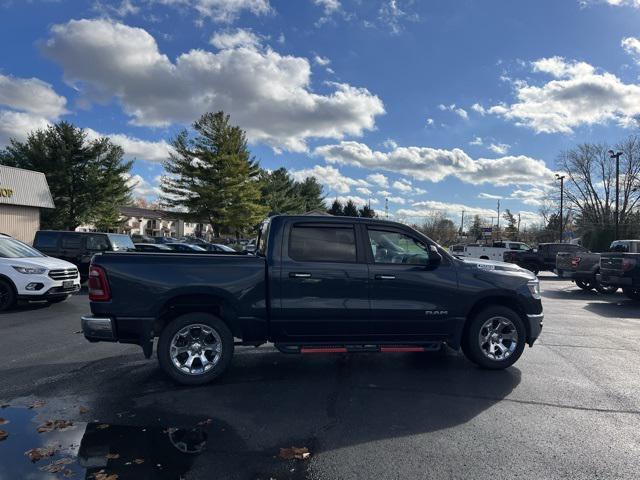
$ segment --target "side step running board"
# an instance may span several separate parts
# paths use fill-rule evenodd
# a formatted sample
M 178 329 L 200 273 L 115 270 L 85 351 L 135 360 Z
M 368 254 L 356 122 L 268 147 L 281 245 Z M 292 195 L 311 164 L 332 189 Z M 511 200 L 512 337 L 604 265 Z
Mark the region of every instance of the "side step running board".
M 347 345 L 315 344 L 282 344 L 276 343 L 275 346 L 280 352 L 290 354 L 314 354 L 337 353 L 400 353 L 415 352 L 436 351 L 440 349 L 443 343 L 442 341 L 433 341 L 424 343 L 411 345 L 403 344 L 351 344 Z

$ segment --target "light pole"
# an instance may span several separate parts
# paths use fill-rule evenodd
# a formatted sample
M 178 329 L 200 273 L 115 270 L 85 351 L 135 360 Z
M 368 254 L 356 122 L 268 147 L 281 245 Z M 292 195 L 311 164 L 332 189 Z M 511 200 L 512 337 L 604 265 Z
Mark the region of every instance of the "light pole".
M 556 173 L 555 175 L 557 180 L 560 180 L 561 199 L 560 202 L 560 214 L 559 218 L 560 222 L 560 243 L 562 243 L 563 237 L 564 224 L 563 207 L 564 184 L 565 175 L 560 175 Z
M 614 240 L 618 240 L 619 236 L 619 158 L 624 154 L 621 152 L 615 152 L 612 150 L 608 150 L 611 159 L 615 158 L 616 164 L 616 187 L 615 210 L 615 236 Z

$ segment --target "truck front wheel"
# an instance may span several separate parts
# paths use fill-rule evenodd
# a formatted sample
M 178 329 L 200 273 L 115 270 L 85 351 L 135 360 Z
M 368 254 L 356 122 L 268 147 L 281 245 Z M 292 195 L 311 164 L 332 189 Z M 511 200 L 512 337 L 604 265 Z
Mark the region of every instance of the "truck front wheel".
M 623 293 L 629 298 L 633 300 L 640 301 L 640 288 L 623 288 Z
M 502 306 L 494 306 L 485 309 L 472 318 L 463 338 L 462 347 L 467 358 L 481 367 L 489 369 L 504 369 L 516 362 L 523 352 L 526 341 L 526 332 L 523 322 L 518 314 L 509 308 Z
M 222 374 L 228 366 L 233 355 L 234 347 L 233 335 L 225 323 L 217 317 L 206 313 L 189 313 L 178 317 L 173 320 L 163 329 L 158 342 L 157 353 L 160 366 L 170 377 L 179 383 L 187 385 L 195 385 L 208 383 Z

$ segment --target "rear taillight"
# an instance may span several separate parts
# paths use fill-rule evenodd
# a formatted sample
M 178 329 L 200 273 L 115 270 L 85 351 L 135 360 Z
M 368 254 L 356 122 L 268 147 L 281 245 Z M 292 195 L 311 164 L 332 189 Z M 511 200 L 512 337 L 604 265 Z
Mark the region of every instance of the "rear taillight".
M 623 258 L 622 261 L 622 270 L 626 272 L 631 270 L 635 267 L 636 263 L 636 259 L 627 258 Z
M 111 299 L 109 287 L 106 276 L 105 270 L 99 266 L 91 265 L 89 269 L 88 289 L 90 301 L 107 301 Z
M 581 260 L 581 257 L 577 256 L 571 259 L 571 264 L 574 268 L 578 266 Z

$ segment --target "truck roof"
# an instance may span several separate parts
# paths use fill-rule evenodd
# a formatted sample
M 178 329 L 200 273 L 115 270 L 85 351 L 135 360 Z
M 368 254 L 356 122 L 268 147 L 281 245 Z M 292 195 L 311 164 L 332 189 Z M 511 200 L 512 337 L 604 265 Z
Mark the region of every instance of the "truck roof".
M 342 216 L 324 215 L 276 215 L 270 218 L 280 218 L 298 220 L 324 222 L 349 223 L 372 223 L 391 226 L 400 225 L 408 228 L 408 225 L 393 221 L 384 219 Z

